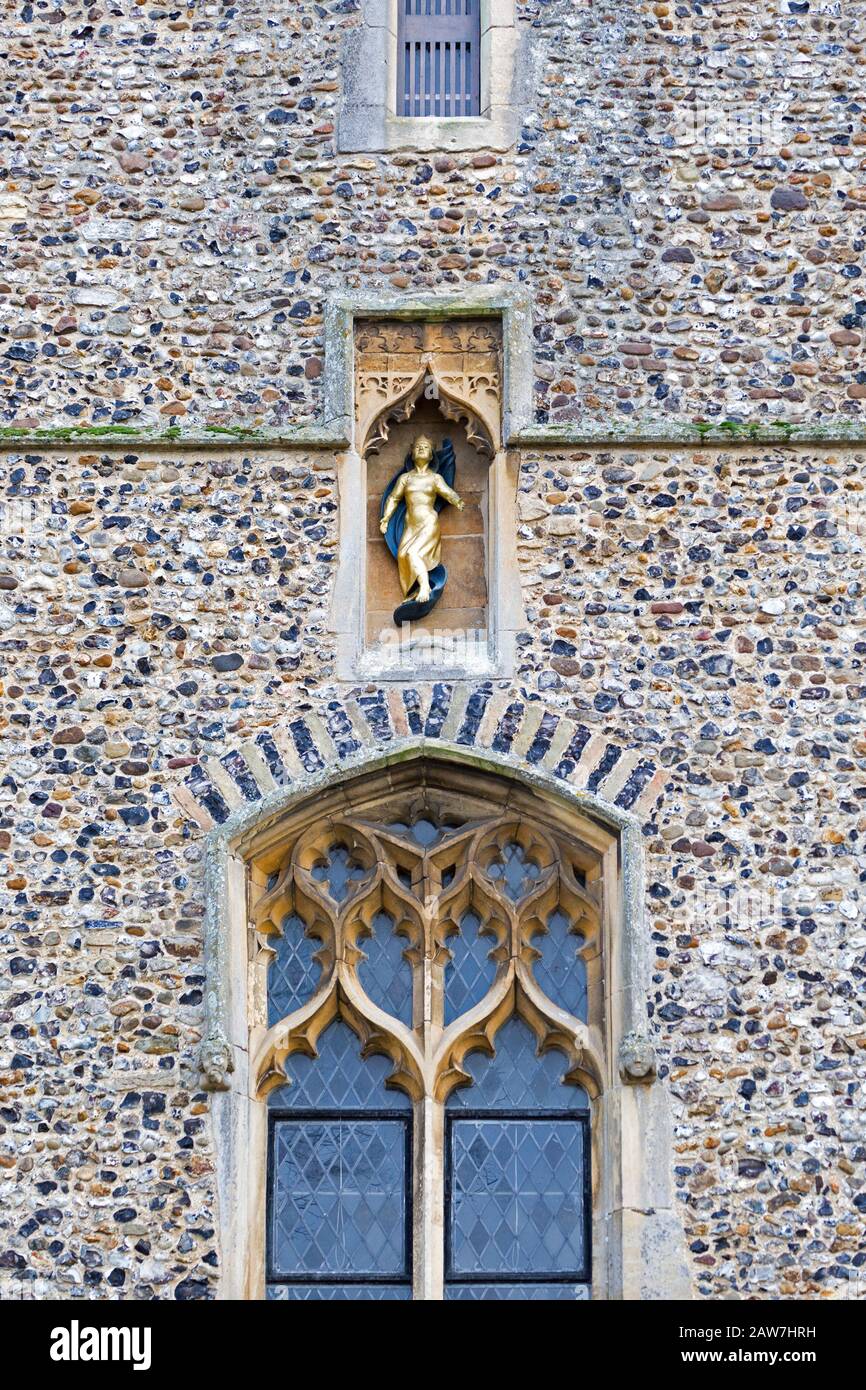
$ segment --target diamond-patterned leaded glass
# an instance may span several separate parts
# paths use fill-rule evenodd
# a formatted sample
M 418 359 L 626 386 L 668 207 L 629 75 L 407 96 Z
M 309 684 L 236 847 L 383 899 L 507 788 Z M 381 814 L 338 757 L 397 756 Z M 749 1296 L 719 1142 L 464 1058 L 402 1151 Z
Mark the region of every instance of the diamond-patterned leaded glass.
M 478 1283 L 468 1284 L 452 1284 L 445 1287 L 445 1300 L 501 1301 L 506 1300 L 537 1301 L 574 1301 L 587 1299 L 589 1286 L 552 1282 L 541 1284 Z
M 331 1118 L 276 1119 L 272 1128 L 273 1160 L 270 1245 L 272 1277 L 295 1276 L 405 1277 L 408 1271 L 406 1182 L 408 1153 L 406 1124 L 399 1119 Z
M 448 1098 L 448 1106 L 480 1110 L 561 1110 L 587 1107 L 587 1095 L 581 1087 L 561 1083 L 566 1065 L 563 1053 L 554 1048 L 538 1057 L 535 1038 L 528 1026 L 515 1015 L 497 1033 L 494 1040 L 495 1057 L 490 1058 L 480 1052 L 471 1053 L 465 1060 L 464 1069 L 473 1077 L 473 1084 L 459 1087 Z
M 556 910 L 548 916 L 546 933 L 538 932 L 532 937 L 532 945 L 542 956 L 534 965 L 534 978 L 551 1000 L 582 1021 L 587 1022 L 587 978 L 585 962 L 577 955 L 583 940 L 570 932 L 570 920 L 563 912 Z
M 494 936 L 480 934 L 481 921 L 473 911 L 466 911 L 461 918 L 459 933 L 449 937 L 447 943 L 451 956 L 445 972 L 445 1021 L 447 1025 L 483 999 L 495 978 L 497 964 L 489 957 L 496 944 Z
M 266 1296 L 268 1300 L 411 1300 L 411 1289 L 410 1285 L 348 1284 L 272 1284 L 267 1287 Z
M 370 999 L 386 1012 L 398 1018 L 408 1026 L 412 1024 L 412 977 L 411 968 L 404 954 L 409 942 L 403 937 L 397 936 L 394 931 L 394 919 L 385 911 L 376 914 L 372 922 L 373 934 L 360 944 L 365 958 L 358 967 L 359 979 Z
M 385 1081 L 394 1067 L 386 1057 L 375 1055 L 364 1061 L 360 1055 L 360 1043 L 350 1028 L 339 1019 L 330 1025 L 318 1039 L 318 1057 L 314 1059 L 299 1053 L 292 1054 L 286 1061 L 286 1072 L 292 1084 L 271 1092 L 267 1101 L 272 1108 L 299 1107 L 316 1110 L 339 1109 L 407 1109 L 411 1104 L 405 1092 L 385 1086 Z
M 455 1277 L 509 1275 L 582 1279 L 586 1274 L 585 1188 L 585 1129 L 581 1119 L 502 1118 L 454 1118 L 450 1125 L 449 1272 Z
M 298 915 L 291 914 L 284 919 L 281 936 L 271 938 L 270 943 L 276 953 L 268 972 L 268 1025 L 272 1025 L 293 1012 L 313 996 L 320 982 L 321 968 L 314 956 L 321 947 L 321 942 L 306 936 L 304 923 Z

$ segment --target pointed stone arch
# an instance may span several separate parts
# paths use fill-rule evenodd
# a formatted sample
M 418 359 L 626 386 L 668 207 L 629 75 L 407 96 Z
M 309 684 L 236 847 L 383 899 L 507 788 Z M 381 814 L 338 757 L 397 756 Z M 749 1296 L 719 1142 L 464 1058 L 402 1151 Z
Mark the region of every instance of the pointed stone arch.
M 382 391 L 366 401 L 358 421 L 358 450 L 364 457 L 376 453 L 387 443 L 393 423 L 408 421 L 413 415 L 421 398 L 436 400 L 443 418 L 462 425 L 468 443 L 486 458 L 492 459 L 497 451 L 499 432 L 492 404 L 498 407 L 498 380 L 492 370 L 486 379 L 489 384 L 480 389 L 482 377 L 475 377 L 475 388 L 468 387 L 463 373 L 449 375 L 440 370 L 432 354 L 426 354 L 417 372 L 407 386 L 405 377 L 381 377 Z M 482 389 L 485 394 L 497 398 L 492 403 L 480 399 Z M 401 392 L 394 398 L 389 398 L 389 389 Z M 372 379 L 367 379 L 367 390 L 372 389 Z
M 418 738 L 322 771 L 229 819 L 209 836 L 206 941 L 206 1032 L 201 1051 L 203 1083 L 213 1094 L 223 1249 L 223 1297 L 262 1297 L 263 1281 L 265 1094 L 275 1074 L 271 1063 L 295 1049 L 310 1053 L 322 1028 L 339 1012 L 369 1051 L 383 1052 L 393 1063 L 392 1081 L 419 1100 L 432 1085 L 441 1099 L 459 1078 L 467 1051 L 494 1048 L 499 1026 L 516 1010 L 534 1031 L 540 1050 L 553 1046 L 569 1056 L 569 1071 L 593 1096 L 594 1224 L 593 1296 L 603 1298 L 688 1297 L 680 1223 L 671 1207 L 670 1117 L 646 1025 L 649 967 L 643 908 L 643 869 L 640 826 L 635 818 L 591 794 L 571 792 L 555 779 L 497 755 Z M 453 1044 L 445 1042 L 426 1081 L 423 1049 L 391 1027 L 355 993 L 349 967 L 341 967 L 339 985 L 317 997 L 294 1023 L 267 1036 L 261 1025 L 263 975 L 256 960 L 257 929 L 288 847 L 322 827 L 375 822 L 380 810 L 415 798 L 419 805 L 437 797 L 471 808 L 497 806 L 508 825 L 542 825 L 551 845 L 566 835 L 598 878 L 599 954 L 597 1013 L 585 1031 L 539 996 L 521 960 L 522 948 L 512 948 L 500 991 L 472 1015 Z

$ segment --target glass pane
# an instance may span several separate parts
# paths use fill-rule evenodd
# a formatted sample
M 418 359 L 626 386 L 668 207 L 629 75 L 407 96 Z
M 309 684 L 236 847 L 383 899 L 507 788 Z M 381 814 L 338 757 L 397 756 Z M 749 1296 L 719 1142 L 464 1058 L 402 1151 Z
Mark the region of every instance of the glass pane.
M 541 953 L 541 959 L 534 963 L 535 980 L 552 1001 L 582 1021 L 587 1022 L 587 984 L 585 963 L 577 954 L 583 943 L 582 938 L 570 932 L 570 919 L 562 912 L 558 910 L 549 915 L 546 934 L 539 932 L 532 937 L 532 946 Z
M 331 1119 L 278 1120 L 272 1131 L 271 1267 L 276 1275 L 404 1275 L 409 1271 L 406 1238 L 406 1126 L 401 1120 Z
M 403 954 L 409 944 L 407 938 L 394 935 L 394 919 L 387 912 L 381 911 L 373 918 L 373 936 L 358 943 L 366 958 L 359 963 L 358 974 L 360 982 L 372 1001 L 385 1011 L 411 1027 L 412 1021 L 412 969 Z
M 494 1040 L 496 1055 L 492 1059 L 479 1052 L 469 1054 L 463 1068 L 471 1074 L 474 1084 L 459 1087 L 448 1096 L 447 1106 L 474 1109 L 520 1109 L 559 1110 L 588 1107 L 587 1093 L 580 1087 L 561 1084 L 567 1061 L 560 1050 L 552 1050 L 538 1057 L 535 1035 L 518 1016 L 514 1015 L 500 1030 Z
M 476 1300 L 573 1301 L 589 1299 L 589 1285 L 582 1285 L 551 1283 L 545 1284 L 461 1284 L 445 1285 L 445 1300 Z
M 318 1058 L 312 1059 L 297 1053 L 287 1058 L 286 1071 L 293 1084 L 281 1087 L 269 1094 L 268 1103 L 273 1108 L 339 1109 L 344 1108 L 401 1109 L 410 1107 L 410 1100 L 404 1092 L 385 1086 L 385 1081 L 394 1066 L 386 1057 L 374 1056 L 362 1061 L 359 1041 L 350 1028 L 340 1020 L 335 1020 L 318 1039 Z
M 445 969 L 445 1024 L 450 1023 L 484 998 L 495 977 L 496 965 L 489 957 L 496 944 L 494 936 L 480 934 L 481 919 L 473 912 L 468 911 L 461 917 L 459 934 L 448 938 L 447 945 L 452 957 Z
M 449 1266 L 454 1275 L 540 1275 L 581 1277 L 585 1261 L 584 1126 L 579 1120 L 503 1119 L 456 1119 L 451 1126 L 449 1233 L 450 1247 Z
M 540 875 L 540 868 L 528 859 L 522 846 L 516 842 L 510 842 L 502 847 L 498 859 L 491 864 L 487 871 L 489 877 L 501 887 L 512 900 L 516 901 L 527 894 L 534 886 Z
M 409 1285 L 367 1285 L 303 1284 L 272 1284 L 267 1286 L 267 1300 L 389 1300 L 394 1299 L 411 1301 L 411 1289 Z
M 446 829 L 452 827 L 440 827 L 429 819 L 421 818 L 410 824 L 400 821 L 391 823 L 387 828 L 393 833 L 411 840 L 419 847 L 427 849 L 442 839 Z
M 305 935 L 305 925 L 301 918 L 293 914 L 286 917 L 282 925 L 282 935 L 277 938 L 271 937 L 269 943 L 277 953 L 268 971 L 268 1025 L 272 1025 L 293 1012 L 313 996 L 321 979 L 321 967 L 313 958 L 323 943 Z
M 325 885 L 327 892 L 336 902 L 344 902 L 354 885 L 368 877 L 370 872 L 352 857 L 344 845 L 336 845 L 328 853 L 326 858 L 312 869 L 312 877 Z

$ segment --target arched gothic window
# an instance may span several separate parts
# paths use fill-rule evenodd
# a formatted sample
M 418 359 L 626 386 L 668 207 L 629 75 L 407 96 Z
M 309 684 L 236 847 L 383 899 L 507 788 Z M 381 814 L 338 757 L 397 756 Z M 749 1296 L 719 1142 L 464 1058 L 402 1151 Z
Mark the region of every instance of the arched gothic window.
M 203 1086 L 210 1091 L 219 1211 L 221 1298 L 606 1299 L 689 1298 L 691 1289 L 672 1184 L 671 1116 L 647 1024 L 652 992 L 640 825 L 631 815 L 544 772 L 477 748 L 408 736 L 348 767 L 328 767 L 231 818 L 208 837 L 205 1026 L 200 1055 Z
M 263 1016 L 253 1083 L 268 1106 L 266 1240 L 267 1296 L 279 1299 L 537 1299 L 586 1297 L 591 1276 L 591 1098 L 599 1089 L 604 1008 L 601 967 L 603 878 L 597 849 L 530 812 L 517 795 L 497 801 L 470 785 L 461 793 L 418 786 L 309 822 L 272 862 L 254 910 L 254 973 Z

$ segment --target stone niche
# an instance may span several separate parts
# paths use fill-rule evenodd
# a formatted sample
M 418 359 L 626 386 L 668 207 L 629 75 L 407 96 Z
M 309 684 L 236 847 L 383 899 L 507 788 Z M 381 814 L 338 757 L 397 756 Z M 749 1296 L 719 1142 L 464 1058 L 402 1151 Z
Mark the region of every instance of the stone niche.
M 449 576 L 443 597 L 430 615 L 411 626 L 410 641 L 417 643 L 418 635 L 427 633 L 431 642 L 439 631 L 459 631 L 473 634 L 468 640 L 476 645 L 487 641 L 488 617 L 487 552 L 489 458 L 469 444 L 462 425 L 450 425 L 441 414 L 435 401 L 422 401 L 410 419 L 398 425 L 378 453 L 367 459 L 367 526 L 365 639 L 368 650 L 379 645 L 383 632 L 385 644 L 394 630 L 393 611 L 403 600 L 396 565 L 379 530 L 381 497 L 390 480 L 402 466 L 418 433 L 428 434 L 437 451 L 446 437 L 451 439 L 457 455 L 456 489 L 465 504 L 463 512 L 449 505 L 441 511 L 442 559 Z
M 355 447 L 343 468 L 353 473 L 342 490 L 341 576 L 335 596 L 335 627 L 345 632 L 343 664 L 348 676 L 371 675 L 394 679 L 505 673 L 509 663 L 508 631 L 519 625 L 514 508 L 519 460 L 503 450 L 501 421 L 502 345 L 500 318 L 466 318 L 442 322 L 361 319 L 355 328 Z M 448 583 L 440 603 L 423 621 L 397 629 L 392 614 L 403 598 L 395 563 L 378 528 L 383 491 L 405 462 L 417 434 L 428 434 L 437 450 L 450 437 L 457 456 L 455 487 L 466 505 L 462 512 L 448 505 L 439 513 Z M 358 507 L 366 517 L 363 546 L 350 539 Z M 344 613 L 353 612 L 354 635 L 339 608 L 342 596 Z

